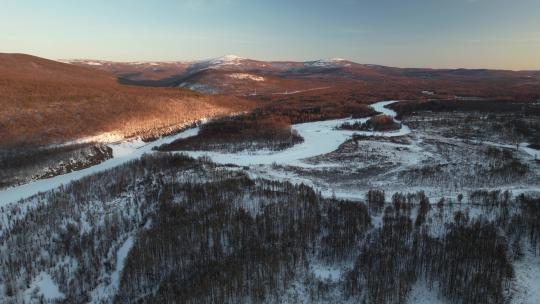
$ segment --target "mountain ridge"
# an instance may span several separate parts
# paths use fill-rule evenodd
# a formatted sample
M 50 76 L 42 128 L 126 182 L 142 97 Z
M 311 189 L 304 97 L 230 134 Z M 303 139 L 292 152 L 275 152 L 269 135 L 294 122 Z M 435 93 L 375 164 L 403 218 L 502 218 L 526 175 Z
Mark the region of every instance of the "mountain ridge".
M 251 108 L 252 103 L 232 96 L 210 96 L 179 88 L 147 88 L 140 86 L 128 86 L 120 84 L 117 77 L 112 73 L 87 66 L 67 64 L 30 55 L 0 53 L 0 147 L 35 146 L 63 143 L 81 138 L 113 132 L 123 137 L 141 136 L 146 137 L 155 137 L 170 132 L 201 119 L 243 111 Z
M 338 63 L 359 65 L 369 67 L 390 68 L 412 70 L 431 70 L 452 71 L 456 70 L 477 71 L 481 70 L 496 71 L 523 72 L 532 72 L 530 73 L 540 72 L 540 70 L 530 69 L 532 70 L 519 70 L 507 69 L 487 68 L 477 67 L 473 68 L 459 67 L 443 67 L 439 68 L 433 67 L 400 67 L 389 65 L 369 63 L 361 63 L 353 60 L 336 57 L 331 57 L 308 60 L 271 60 L 257 59 L 239 56 L 234 54 L 227 54 L 222 56 L 204 59 L 184 60 L 148 60 L 128 61 L 106 60 L 87 58 L 71 58 L 51 59 L 60 62 L 74 64 L 85 64 L 92 65 L 93 62 L 95 65 L 102 64 L 119 64 L 142 65 L 173 64 L 186 64 L 213 63 L 217 65 L 225 63 L 235 63 L 242 61 L 260 62 L 278 64 L 286 63 L 293 64 L 331 63 Z
M 98 62 L 94 60 L 84 61 L 71 61 L 75 64 L 102 70 L 116 75 L 122 84 L 159 87 L 179 87 L 186 88 L 206 94 L 223 94 L 275 101 L 277 95 L 284 95 L 289 102 L 293 97 L 299 102 L 306 98 L 314 98 L 310 92 L 313 88 L 330 87 L 326 95 L 317 94 L 316 98 L 328 100 L 340 95 L 343 99 L 361 99 L 365 102 L 372 102 L 382 99 L 423 99 L 427 96 L 421 92 L 435 92 L 431 98 L 444 98 L 449 99 L 459 96 L 519 100 L 540 100 L 540 72 L 479 69 L 461 69 L 401 68 L 370 64 L 362 64 L 339 58 L 329 58 L 302 62 L 294 61 L 261 61 L 233 55 L 226 55 L 220 57 L 203 60 L 167 62 L 138 62 L 130 63 Z M 239 74 L 247 74 L 240 79 L 230 75 Z M 253 79 L 264 79 L 264 81 L 253 81 Z

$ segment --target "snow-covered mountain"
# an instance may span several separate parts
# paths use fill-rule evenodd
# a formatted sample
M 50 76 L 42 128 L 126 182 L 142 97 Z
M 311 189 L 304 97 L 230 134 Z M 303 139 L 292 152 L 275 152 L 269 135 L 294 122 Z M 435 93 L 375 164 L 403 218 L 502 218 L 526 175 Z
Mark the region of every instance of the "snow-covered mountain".
M 226 55 L 221 57 L 215 58 L 209 60 L 201 61 L 211 66 L 230 65 L 239 65 L 244 61 L 250 59 L 245 58 L 235 55 Z
M 147 68 L 161 66 L 181 66 L 192 73 L 207 69 L 226 69 L 255 70 L 253 69 L 276 71 L 284 71 L 297 68 L 308 68 L 310 67 L 323 68 L 348 67 L 356 63 L 344 59 L 338 58 L 321 59 L 313 61 L 298 62 L 292 61 L 264 61 L 247 58 L 231 54 L 219 57 L 202 60 L 184 61 L 165 61 L 161 62 L 153 61 L 117 62 L 101 60 L 85 59 L 63 59 L 58 61 L 71 64 L 91 66 L 97 68 L 102 67 L 112 69 L 118 73 L 122 73 L 122 69 L 129 67 Z

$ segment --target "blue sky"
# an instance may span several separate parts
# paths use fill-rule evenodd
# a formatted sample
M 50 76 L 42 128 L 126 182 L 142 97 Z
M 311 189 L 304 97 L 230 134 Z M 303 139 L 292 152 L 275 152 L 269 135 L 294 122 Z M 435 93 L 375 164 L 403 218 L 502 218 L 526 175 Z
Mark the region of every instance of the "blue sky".
M 23 52 L 54 59 L 63 58 L 88 58 L 131 61 L 136 60 L 186 60 L 210 58 L 228 54 L 266 60 L 307 60 L 332 57 L 340 57 L 359 62 L 405 67 L 475 67 L 517 69 L 540 69 L 540 0 L 288 0 L 164 0 L 158 1 L 98 0 L 88 1 L 66 0 L 30 1 L 24 0 L 10 1 L 0 0 L 0 52 Z

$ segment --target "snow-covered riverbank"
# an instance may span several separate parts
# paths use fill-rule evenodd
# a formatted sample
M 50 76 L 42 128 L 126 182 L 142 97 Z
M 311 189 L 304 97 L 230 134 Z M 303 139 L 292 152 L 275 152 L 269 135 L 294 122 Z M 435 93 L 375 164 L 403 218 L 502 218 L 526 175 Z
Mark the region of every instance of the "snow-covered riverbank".
M 46 179 L 39 180 L 15 187 L 10 188 L 0 191 L 0 207 L 19 200 L 27 198 L 40 192 L 45 192 L 92 174 L 116 167 L 129 161 L 137 159 L 146 153 L 152 153 L 153 148 L 173 141 L 180 138 L 184 138 L 196 135 L 198 132 L 198 128 L 192 128 L 178 134 L 160 139 L 150 143 L 146 143 L 140 140 L 127 141 L 110 145 L 113 150 L 113 158 L 91 167 Z
M 293 128 L 304 138 L 304 142 L 286 150 L 276 152 L 266 151 L 231 153 L 225 153 L 202 151 L 188 151 L 184 153 L 194 157 L 207 156 L 217 163 L 230 163 L 242 166 L 253 165 L 265 165 L 276 164 L 306 167 L 313 166 L 302 161 L 307 158 L 331 152 L 338 148 L 341 144 L 355 134 L 386 136 L 400 136 L 410 133 L 410 129 L 403 125 L 400 130 L 388 132 L 355 131 L 337 130 L 336 127 L 347 121 L 356 121 L 365 122 L 369 118 L 359 119 L 346 118 L 333 120 L 313 122 L 294 125 Z M 198 133 L 199 128 L 193 128 L 173 136 L 165 137 L 150 143 L 145 143 L 139 140 L 128 141 L 110 145 L 113 150 L 113 158 L 97 165 L 89 168 L 50 178 L 35 181 L 30 183 L 0 191 L 0 206 L 26 198 L 38 193 L 54 189 L 70 182 L 98 172 L 113 168 L 132 160 L 140 158 L 144 154 L 153 152 L 152 148 L 183 138 L 194 136 Z M 396 113 L 392 110 L 385 107 L 398 101 L 381 101 L 370 106 L 378 112 L 394 117 Z
M 319 155 L 325 154 L 336 150 L 342 143 L 351 138 L 353 134 L 366 135 L 373 135 L 390 137 L 406 135 L 410 133 L 410 129 L 406 126 L 402 125 L 400 130 L 387 132 L 363 131 L 338 130 L 337 127 L 346 122 L 365 122 L 370 118 L 356 119 L 346 118 L 342 119 L 312 122 L 293 125 L 293 129 L 297 131 L 299 135 L 304 138 L 304 142 L 293 147 L 282 151 L 251 151 L 235 153 L 229 153 L 202 151 L 186 151 L 187 154 L 194 157 L 207 156 L 211 158 L 214 162 L 224 164 L 233 164 L 241 166 L 258 165 L 269 165 L 273 164 L 286 165 L 291 165 L 301 167 L 313 167 L 302 160 Z M 370 105 L 374 110 L 383 114 L 395 117 L 396 113 L 392 110 L 385 107 L 398 101 L 384 101 Z
M 282 151 L 248 151 L 236 153 L 226 153 L 207 151 L 178 151 L 194 157 L 206 156 L 216 163 L 225 164 L 234 164 L 240 166 L 252 166 L 249 172 L 252 176 L 306 183 L 328 195 L 332 194 L 344 198 L 360 197 L 363 192 L 357 189 L 351 193 L 351 189 L 337 189 L 333 185 L 317 186 L 309 176 L 300 176 L 291 172 L 279 172 L 270 168 L 274 164 L 281 166 L 292 166 L 306 169 L 319 168 L 322 164 L 314 164 L 305 160 L 315 156 L 327 154 L 334 151 L 354 134 L 365 135 L 375 135 L 381 137 L 394 137 L 406 135 L 412 132 L 407 125 L 401 124 L 400 130 L 385 132 L 340 130 L 336 128 L 345 122 L 365 122 L 370 118 L 356 119 L 347 118 L 341 119 L 312 122 L 294 125 L 293 128 L 304 138 L 304 142 Z M 173 136 L 166 137 L 150 143 L 145 143 L 139 140 L 129 141 L 109 145 L 113 150 L 113 158 L 97 165 L 89 168 L 7 189 L 0 192 L 0 207 L 45 191 L 51 190 L 97 172 L 107 170 L 139 158 L 146 153 L 154 153 L 153 148 L 179 139 L 197 135 L 199 128 L 193 128 Z M 423 154 L 421 139 L 408 146 L 403 146 L 400 153 L 405 155 L 408 164 L 416 164 Z M 386 107 L 398 101 L 383 101 L 370 105 L 375 111 L 393 117 L 395 121 L 396 112 Z M 534 157 L 538 157 L 539 151 L 522 144 L 519 149 Z M 530 190 L 530 186 L 523 189 L 517 189 L 513 186 L 505 188 L 519 193 Z M 504 147 L 509 145 L 490 143 L 494 145 Z M 431 152 L 424 152 L 425 156 L 431 156 Z M 377 184 L 376 179 L 372 184 Z M 337 164 L 326 164 L 332 166 Z

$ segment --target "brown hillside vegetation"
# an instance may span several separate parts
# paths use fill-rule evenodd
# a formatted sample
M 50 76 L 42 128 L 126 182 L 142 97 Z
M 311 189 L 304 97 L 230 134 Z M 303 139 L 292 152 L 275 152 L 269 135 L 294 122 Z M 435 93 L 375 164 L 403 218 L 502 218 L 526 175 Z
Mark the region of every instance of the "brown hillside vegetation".
M 23 54 L 0 54 L 0 147 L 30 146 L 64 142 L 86 136 L 98 135 L 104 132 L 117 132 L 124 136 L 140 135 L 150 137 L 173 131 L 204 117 L 210 117 L 248 110 L 254 103 L 230 96 L 206 96 L 182 89 L 134 87 L 119 84 L 115 76 L 106 72 L 57 62 Z
M 271 114 L 260 111 L 255 111 L 251 113 L 238 116 L 221 118 L 202 125 L 197 136 L 177 140 L 167 145 L 162 146 L 158 149 L 164 151 L 187 150 L 205 150 L 235 152 L 247 150 L 254 150 L 267 149 L 276 151 L 287 149 L 298 143 L 302 142 L 303 138 L 296 133 L 291 127 L 289 118 L 285 116 Z
M 285 100 L 293 102 L 314 96 L 323 102 L 331 102 L 337 100 L 362 100 L 367 103 L 390 99 L 419 99 L 467 97 L 476 97 L 530 102 L 540 99 L 540 71 L 521 71 L 474 69 L 449 69 L 399 68 L 357 63 L 347 60 L 304 62 L 278 62 L 237 59 L 227 64 L 218 59 L 213 61 L 173 63 L 169 62 L 133 63 L 120 63 L 97 61 L 73 61 L 73 64 L 107 71 L 132 84 L 158 86 L 201 85 L 210 91 L 230 95 L 251 95 L 256 92 L 257 96 L 251 97 L 278 102 Z M 265 78 L 260 81 L 252 81 L 248 79 L 234 79 L 235 72 Z M 282 94 L 285 92 L 297 92 L 292 94 Z

